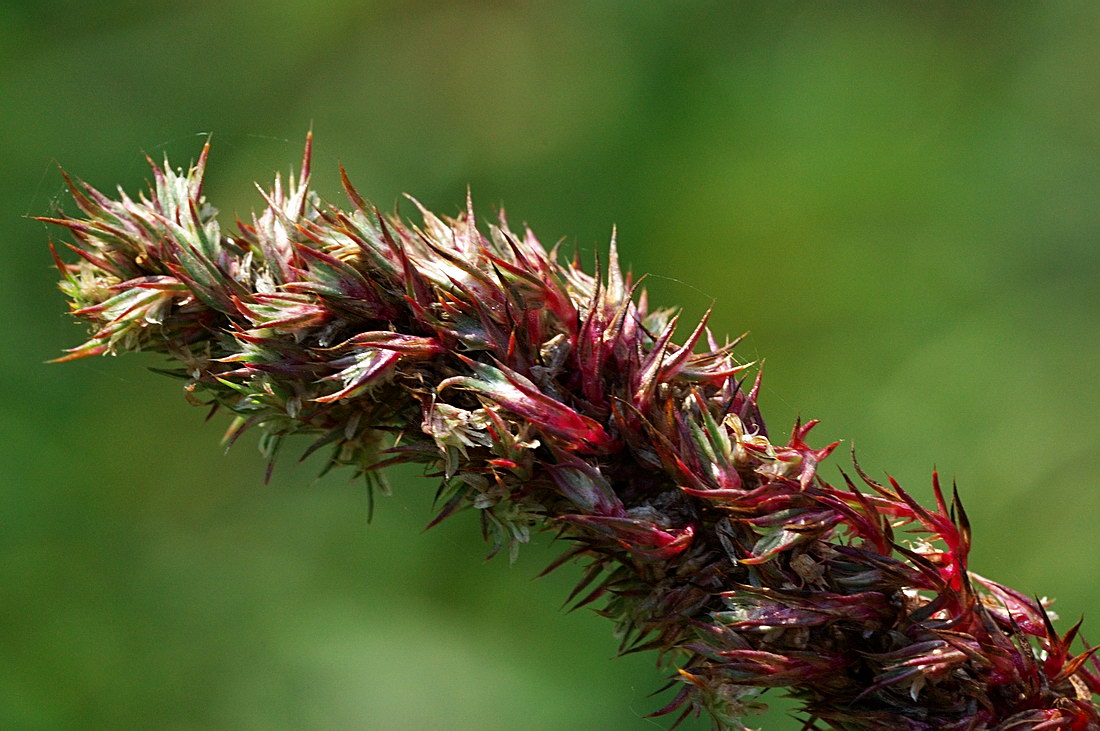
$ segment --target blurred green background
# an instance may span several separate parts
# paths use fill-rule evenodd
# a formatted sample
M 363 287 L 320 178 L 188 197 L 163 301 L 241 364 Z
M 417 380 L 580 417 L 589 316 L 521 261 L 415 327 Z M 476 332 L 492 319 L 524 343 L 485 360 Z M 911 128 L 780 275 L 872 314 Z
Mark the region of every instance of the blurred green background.
M 315 184 L 326 197 L 337 198 L 339 160 L 363 193 L 387 210 L 405 190 L 445 214 L 459 210 L 469 183 L 482 212 L 503 204 L 550 243 L 562 237 L 591 260 L 617 222 L 623 256 L 636 273 L 649 272 L 653 302 L 682 305 L 695 318 L 714 300 L 717 331 L 751 332 L 742 356 L 767 359 L 764 407 L 774 432 L 783 433 L 797 416 L 823 419 L 816 440 L 849 439 L 872 474 L 890 473 L 924 497 L 933 465 L 958 481 L 976 532 L 972 567 L 1029 593 L 1056 596 L 1063 630 L 1084 611 L 1088 637 L 1100 636 L 1100 577 L 1096 570 L 1100 300 L 1100 5 L 1090 2 L 909 3 L 665 2 L 623 0 L 531 2 L 207 1 L 171 2 L 0 2 L 0 217 L 5 261 L 0 273 L 4 344 L 0 352 L 0 727 L 7 729 L 656 729 L 669 724 L 643 718 L 669 697 L 647 698 L 663 681 L 649 656 L 616 659 L 608 625 L 587 610 L 565 615 L 558 608 L 577 572 L 532 579 L 557 551 L 541 540 L 510 566 L 506 558 L 487 562 L 473 515 L 460 516 L 424 534 L 433 484 L 410 471 L 391 475 L 395 488 L 368 526 L 363 486 L 286 458 L 265 488 L 261 458 L 246 444 L 223 456 L 217 442 L 225 423 L 186 406 L 176 383 L 144 370 L 156 361 L 139 356 L 47 366 L 42 362 L 83 339 L 55 288 L 45 241 L 58 233 L 26 218 L 65 204 L 57 163 L 98 186 L 137 191 L 147 176 L 141 152 L 186 164 L 213 132 L 207 191 L 227 222 L 261 203 L 251 183 L 297 163 L 306 129 L 316 132 Z M 757 726 L 798 729 L 781 703 Z

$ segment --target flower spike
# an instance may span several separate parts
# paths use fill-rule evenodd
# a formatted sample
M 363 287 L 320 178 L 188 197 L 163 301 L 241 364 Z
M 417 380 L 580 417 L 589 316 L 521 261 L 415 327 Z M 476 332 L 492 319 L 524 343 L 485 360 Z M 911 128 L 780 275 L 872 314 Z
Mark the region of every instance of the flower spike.
M 647 294 L 622 270 L 614 231 L 604 273 L 594 276 L 546 249 L 528 229 L 514 234 L 505 218 L 479 227 L 469 192 L 458 216 L 438 218 L 420 205 L 421 225 L 381 214 L 355 190 L 342 166 L 339 172 L 351 209 L 324 202 L 309 188 L 313 135 L 308 136 L 300 173 L 262 193 L 266 208 L 226 236 L 201 189 L 210 143 L 187 171 L 153 165 L 153 184 L 139 197 L 109 196 L 65 176 L 79 214 L 41 219 L 68 229 L 77 260 L 67 264 L 50 245 L 73 315 L 89 325 L 90 339 L 57 360 L 140 350 L 160 352 L 176 364 L 161 371 L 185 379 L 188 400 L 236 416 L 224 439 L 229 444 L 254 427 L 269 467 L 289 434 L 313 435 L 307 451 L 332 450 L 325 469 L 346 465 L 369 480 L 386 464 L 414 461 L 441 480 L 432 524 L 465 510 L 477 513 L 492 549 L 515 552 L 535 530 L 552 531 L 569 546 L 547 571 L 571 559 L 587 564 L 566 605 L 592 607 L 615 623 L 623 653 L 652 649 L 670 666 L 675 696 L 653 715 L 708 715 L 719 729 L 741 729 L 766 688 L 780 688 L 802 702 L 808 728 L 925 731 L 1099 729 L 1100 663 L 1080 640 L 1079 623 L 1060 635 L 1044 602 L 968 571 L 972 526 L 954 485 L 949 502 L 933 472 L 934 506 L 921 506 L 896 480 L 876 481 L 851 456 L 856 476 L 835 487 L 824 480 L 820 468 L 837 444 L 814 448 L 806 442 L 816 421 L 797 422 L 786 443 L 772 440 L 757 406 L 761 371 L 747 391 L 734 342 L 720 345 L 708 329 L 709 310 L 681 344 L 674 342 L 680 315 L 649 308 Z

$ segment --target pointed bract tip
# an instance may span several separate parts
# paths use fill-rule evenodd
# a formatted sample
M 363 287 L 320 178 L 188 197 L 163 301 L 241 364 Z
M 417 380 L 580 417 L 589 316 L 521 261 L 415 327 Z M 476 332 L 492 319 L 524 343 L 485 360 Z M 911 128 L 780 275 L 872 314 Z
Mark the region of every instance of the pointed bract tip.
M 311 128 L 307 133 L 306 138 L 301 168 L 301 177 L 300 184 L 304 186 L 307 182 L 310 176 L 313 150 L 313 133 Z

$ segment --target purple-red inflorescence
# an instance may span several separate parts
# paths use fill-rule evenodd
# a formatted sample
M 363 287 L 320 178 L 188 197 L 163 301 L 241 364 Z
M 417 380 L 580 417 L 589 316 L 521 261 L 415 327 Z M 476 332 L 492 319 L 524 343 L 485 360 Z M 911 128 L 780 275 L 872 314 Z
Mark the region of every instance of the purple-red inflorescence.
M 300 178 L 267 192 L 264 212 L 224 234 L 201 190 L 208 149 L 187 172 L 153 165 L 154 183 L 140 198 L 107 197 L 84 183 L 68 181 L 80 215 L 47 219 L 70 230 L 76 264 L 56 259 L 74 314 L 91 325 L 91 339 L 59 360 L 145 349 L 169 355 L 190 400 L 234 413 L 227 442 L 255 427 L 271 460 L 286 435 L 305 433 L 330 452 L 328 466 L 347 465 L 364 474 L 398 461 L 422 463 L 441 480 L 437 521 L 464 508 L 476 511 L 495 550 L 515 550 L 536 529 L 556 531 L 570 546 L 558 562 L 578 558 L 587 568 L 571 599 L 615 621 L 624 651 L 651 649 L 677 668 L 675 697 L 659 713 L 708 713 L 718 728 L 739 729 L 764 689 L 779 687 L 802 702 L 808 726 L 848 729 L 1099 729 L 1100 670 L 1089 649 L 1072 650 L 1078 627 L 1059 635 L 1041 602 L 968 571 L 969 525 L 956 492 L 949 501 L 933 475 L 935 505 L 923 507 L 892 479 L 880 484 L 855 465 L 856 478 L 830 485 L 816 470 L 836 445 L 815 449 L 806 440 L 814 422 L 797 425 L 786 443 L 769 437 L 757 406 L 759 375 L 751 382 L 731 343 L 717 344 L 703 320 L 681 344 L 673 341 L 679 317 L 670 310 L 648 308 L 645 292 L 621 272 L 613 240 L 604 273 L 591 276 L 542 246 L 529 229 L 515 234 L 503 218 L 479 231 L 471 207 L 453 220 L 423 210 L 420 226 L 378 214 L 343 177 L 351 209 L 323 203 L 309 189 L 309 141 Z

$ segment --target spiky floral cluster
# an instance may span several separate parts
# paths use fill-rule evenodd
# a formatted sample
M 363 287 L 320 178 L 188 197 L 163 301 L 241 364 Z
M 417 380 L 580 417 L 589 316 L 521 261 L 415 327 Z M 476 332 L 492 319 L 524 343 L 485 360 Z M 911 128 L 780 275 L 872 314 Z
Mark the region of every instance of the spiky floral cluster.
M 451 220 L 423 211 L 420 227 L 378 213 L 344 180 L 351 210 L 323 203 L 309 189 L 309 142 L 300 177 L 265 194 L 267 210 L 227 236 L 200 192 L 207 150 L 188 172 L 153 166 L 154 184 L 145 196 L 109 198 L 84 183 L 69 183 L 82 217 L 48 219 L 71 230 L 78 263 L 57 262 L 74 314 L 91 324 L 92 338 L 62 359 L 146 349 L 172 357 L 189 399 L 235 413 L 227 441 L 255 426 L 270 460 L 288 434 L 315 434 L 310 450 L 330 448 L 328 466 L 349 465 L 364 475 L 393 462 L 420 462 L 441 479 L 437 521 L 464 508 L 476 511 L 495 550 L 525 543 L 532 529 L 553 529 L 571 544 L 558 563 L 577 558 L 588 566 L 572 597 L 579 606 L 601 601 L 599 613 L 614 620 L 624 651 L 653 649 L 678 668 L 679 693 L 660 713 L 708 712 L 718 727 L 737 729 L 763 689 L 779 687 L 800 699 L 812 723 L 840 729 L 1095 729 L 1100 721 L 1091 693 L 1100 691 L 1100 669 L 1088 651 L 1071 652 L 1077 626 L 1059 636 L 1041 602 L 967 571 L 970 530 L 956 494 L 948 504 L 934 476 L 935 506 L 923 508 L 892 480 L 882 485 L 855 467 L 863 486 L 828 484 L 816 469 L 836 445 L 814 450 L 805 440 L 813 422 L 796 426 L 786 444 L 770 439 L 756 404 L 759 376 L 748 390 L 732 343 L 716 344 L 702 321 L 680 345 L 673 342 L 679 316 L 647 305 L 645 293 L 620 272 L 613 240 L 604 273 L 591 276 L 542 247 L 530 230 L 515 234 L 504 219 L 479 231 L 471 209 Z

